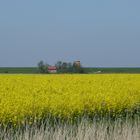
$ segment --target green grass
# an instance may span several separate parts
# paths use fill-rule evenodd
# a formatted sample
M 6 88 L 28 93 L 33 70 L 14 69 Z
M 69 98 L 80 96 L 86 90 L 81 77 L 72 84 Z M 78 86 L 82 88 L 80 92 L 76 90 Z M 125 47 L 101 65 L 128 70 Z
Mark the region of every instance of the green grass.
M 128 68 L 126 67 L 118 68 L 120 67 L 113 68 L 109 68 L 103 67 L 105 68 L 101 67 L 103 68 L 94 68 L 88 67 L 84 69 L 86 70 L 85 71 L 88 73 L 140 73 L 140 67 L 135 68 L 133 67 Z
M 6 68 L 2 67 L 4 68 L 1 67 L 0 69 L 0 73 L 16 73 L 14 74 L 21 73 L 30 74 L 39 73 L 38 69 L 35 67 L 6 67 L 8 68 L 4 67 Z
M 118 67 L 114 68 L 100 67 L 101 68 L 94 67 L 96 68 L 90 67 L 86 67 L 84 68 L 87 74 L 88 73 L 140 73 L 140 67 L 134 68 L 135 67 L 126 68 L 128 67 L 122 68 L 124 67 L 120 68 Z M 39 73 L 38 68 L 36 67 L 1 67 L 0 69 L 0 73 L 14 73 L 12 74 L 16 73 L 14 74 L 20 73 L 31 74 L 35 74 Z

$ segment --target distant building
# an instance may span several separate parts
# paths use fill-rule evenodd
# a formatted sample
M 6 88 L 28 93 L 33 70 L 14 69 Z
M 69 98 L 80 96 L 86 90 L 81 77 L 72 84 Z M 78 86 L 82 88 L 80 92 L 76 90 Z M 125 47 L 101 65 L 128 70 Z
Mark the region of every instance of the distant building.
M 48 66 L 48 72 L 51 73 L 57 73 L 57 69 L 56 66 Z
M 81 66 L 80 61 L 74 61 L 74 65 L 77 65 L 75 66 L 80 67 Z

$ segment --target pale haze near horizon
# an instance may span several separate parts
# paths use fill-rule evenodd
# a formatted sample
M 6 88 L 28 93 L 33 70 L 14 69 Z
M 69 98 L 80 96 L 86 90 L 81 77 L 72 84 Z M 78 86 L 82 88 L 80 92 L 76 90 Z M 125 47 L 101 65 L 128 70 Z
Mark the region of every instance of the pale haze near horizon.
M 71 62 L 75 60 L 80 60 L 84 66 L 103 67 L 140 67 L 140 19 L 140 1 L 136 0 L 119 0 L 115 1 L 111 0 L 104 1 L 96 0 L 86 0 L 88 1 L 80 0 L 74 0 L 68 1 L 64 0 L 40 1 L 34 0 L 26 1 L 13 0 L 11 1 L 0 1 L 0 67 L 33 67 L 37 65 L 38 61 L 43 60 L 49 64 L 53 64 L 58 60 Z

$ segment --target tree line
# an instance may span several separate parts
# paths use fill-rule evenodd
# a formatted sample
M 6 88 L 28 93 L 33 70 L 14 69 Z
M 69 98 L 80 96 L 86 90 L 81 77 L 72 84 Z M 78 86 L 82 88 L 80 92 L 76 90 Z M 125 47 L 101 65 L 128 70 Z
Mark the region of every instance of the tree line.
M 57 73 L 85 73 L 84 69 L 81 64 L 79 65 L 77 65 L 77 64 L 73 62 L 74 63 L 70 62 L 67 62 L 59 61 L 57 62 L 56 62 L 55 66 L 57 69 Z M 45 63 L 42 61 L 41 60 L 38 64 L 38 69 L 40 73 L 45 73 L 43 74 L 47 73 L 46 74 L 50 72 L 48 72 L 48 68 L 50 65 L 46 63 Z

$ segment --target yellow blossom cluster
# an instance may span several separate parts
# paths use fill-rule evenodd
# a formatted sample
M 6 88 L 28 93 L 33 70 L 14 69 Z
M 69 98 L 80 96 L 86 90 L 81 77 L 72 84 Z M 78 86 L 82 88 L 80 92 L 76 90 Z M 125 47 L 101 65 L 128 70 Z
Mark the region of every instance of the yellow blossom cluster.
M 0 123 L 15 123 L 19 122 L 22 123 L 28 119 L 32 120 L 45 118 L 50 114 L 55 117 L 64 118 L 71 118 L 84 115 L 84 114 L 88 115 L 103 114 L 111 113 L 115 115 L 127 110 L 133 112 L 135 109 L 140 107 L 140 74 L 100 74 L 102 75 L 87 74 L 79 75 L 81 74 L 69 75 L 71 74 L 57 75 L 25 75 L 21 74 L 9 75 L 3 74 L 5 75 L 0 75 Z

